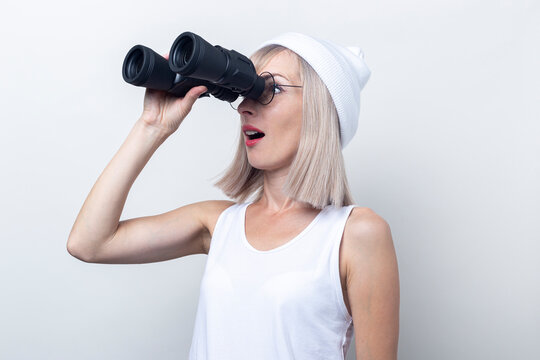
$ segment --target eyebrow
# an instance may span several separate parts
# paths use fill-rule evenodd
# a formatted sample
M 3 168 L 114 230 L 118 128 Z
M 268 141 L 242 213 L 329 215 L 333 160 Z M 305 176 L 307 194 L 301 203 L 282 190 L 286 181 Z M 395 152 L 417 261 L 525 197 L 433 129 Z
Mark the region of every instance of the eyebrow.
M 287 80 L 288 81 L 290 81 L 287 77 L 279 73 L 271 73 L 275 76 L 279 76 Z

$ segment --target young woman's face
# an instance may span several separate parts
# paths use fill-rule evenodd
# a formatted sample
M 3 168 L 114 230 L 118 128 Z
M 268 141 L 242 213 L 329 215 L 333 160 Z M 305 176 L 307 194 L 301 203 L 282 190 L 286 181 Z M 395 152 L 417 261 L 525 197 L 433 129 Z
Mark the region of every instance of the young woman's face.
M 270 72 L 274 77 L 277 88 L 273 100 L 267 105 L 263 105 L 253 99 L 244 99 L 238 108 L 241 118 L 241 126 L 251 125 L 266 134 L 252 146 L 245 145 L 250 164 L 257 169 L 273 171 L 289 167 L 295 157 L 299 144 L 302 121 L 302 88 L 286 87 L 279 87 L 280 84 L 287 85 L 300 85 L 300 67 L 295 56 L 288 51 L 282 51 L 276 55 L 262 68 L 258 72 Z M 249 138 L 243 130 L 244 144 Z

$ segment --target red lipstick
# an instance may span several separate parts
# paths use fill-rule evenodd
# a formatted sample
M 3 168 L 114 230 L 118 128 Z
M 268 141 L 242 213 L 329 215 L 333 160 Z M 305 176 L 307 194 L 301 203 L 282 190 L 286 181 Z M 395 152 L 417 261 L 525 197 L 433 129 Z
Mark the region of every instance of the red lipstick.
M 264 136 L 265 135 L 263 131 L 251 125 L 247 124 L 242 126 L 242 130 L 247 138 L 245 144 L 246 142 L 246 146 L 251 147 L 253 146 L 261 140 Z M 256 132 L 261 134 L 251 134 L 249 135 L 245 132 Z M 254 136 L 256 135 L 259 137 L 253 138 L 251 137 Z
M 265 133 L 263 131 L 251 125 L 247 124 L 242 126 L 242 130 L 243 132 L 248 131 L 256 131 L 261 133 Z

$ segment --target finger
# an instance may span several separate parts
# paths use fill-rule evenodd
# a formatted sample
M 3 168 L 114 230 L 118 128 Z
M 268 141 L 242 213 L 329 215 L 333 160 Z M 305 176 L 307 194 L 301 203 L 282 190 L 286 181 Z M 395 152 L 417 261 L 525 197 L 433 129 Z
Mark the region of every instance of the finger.
M 162 56 L 164 57 L 164 58 L 168 60 L 169 58 L 169 52 L 168 52 Z
M 189 90 L 186 94 L 184 98 L 188 98 L 191 103 L 195 102 L 200 95 L 201 95 L 208 90 L 207 89 L 205 86 L 201 85 L 201 86 L 194 87 Z
M 194 103 L 202 93 L 204 93 L 208 89 L 204 86 L 198 86 L 190 89 L 183 98 L 180 99 L 180 106 L 185 109 L 189 112 L 189 111 Z

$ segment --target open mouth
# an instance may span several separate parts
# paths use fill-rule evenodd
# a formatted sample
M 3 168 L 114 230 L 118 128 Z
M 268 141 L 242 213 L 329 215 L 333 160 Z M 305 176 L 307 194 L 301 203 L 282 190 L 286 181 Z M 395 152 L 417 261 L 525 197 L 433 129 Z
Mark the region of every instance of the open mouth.
M 265 135 L 264 133 L 255 131 L 245 131 L 245 135 L 251 140 L 252 140 L 264 137 Z

